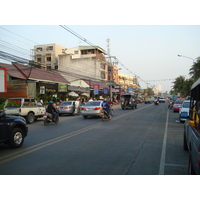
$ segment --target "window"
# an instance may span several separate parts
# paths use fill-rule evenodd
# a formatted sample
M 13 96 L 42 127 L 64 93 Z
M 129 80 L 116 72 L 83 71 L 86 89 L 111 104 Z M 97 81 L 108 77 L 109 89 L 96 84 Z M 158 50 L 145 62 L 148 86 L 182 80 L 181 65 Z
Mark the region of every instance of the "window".
M 52 50 L 53 50 L 53 46 L 47 46 L 46 49 L 47 51 Z
M 101 63 L 100 67 L 101 69 L 105 69 L 105 64 Z
M 37 49 L 36 47 L 36 52 L 39 52 L 43 50 L 43 48 L 42 47 L 38 47 Z
M 47 57 L 47 61 L 51 62 L 49 61 L 51 61 L 51 57 Z
M 41 62 L 41 57 L 39 57 L 38 59 L 37 57 L 37 62 Z
M 47 70 L 48 68 L 50 71 L 51 67 L 52 66 L 47 66 Z
M 106 75 L 105 77 L 105 72 L 101 72 L 101 78 L 104 79 L 105 79 Z
M 73 52 L 75 53 L 73 54 L 78 54 L 80 52 L 77 50 Z

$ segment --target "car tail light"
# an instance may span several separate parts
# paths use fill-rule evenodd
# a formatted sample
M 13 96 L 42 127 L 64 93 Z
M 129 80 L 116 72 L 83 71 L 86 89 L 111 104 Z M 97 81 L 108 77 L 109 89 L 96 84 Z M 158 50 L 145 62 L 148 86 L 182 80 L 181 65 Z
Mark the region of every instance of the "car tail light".
M 70 107 L 71 106 L 66 106 L 65 109 L 69 109 Z
M 96 107 L 96 108 L 93 109 L 95 110 L 100 110 L 100 107 Z
M 86 110 L 86 109 L 82 107 L 81 110 Z

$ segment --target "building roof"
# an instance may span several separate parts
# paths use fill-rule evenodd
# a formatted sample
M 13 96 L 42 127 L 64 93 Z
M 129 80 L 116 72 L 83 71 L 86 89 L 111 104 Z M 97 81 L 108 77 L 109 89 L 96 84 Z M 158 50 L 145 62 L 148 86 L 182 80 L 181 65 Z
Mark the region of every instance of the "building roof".
M 1 63 L 0 62 L 0 67 L 5 68 L 7 69 L 7 73 L 11 76 L 16 78 L 34 80 L 43 81 L 47 82 L 62 83 L 69 83 L 63 76 L 56 72 L 39 69 L 28 66 L 22 65 L 23 64 L 13 63 L 12 65 Z
M 98 85 L 99 87 L 99 89 L 107 88 L 110 86 L 106 85 L 106 83 L 99 82 L 95 81 L 87 80 L 83 80 L 89 85 L 91 86 L 89 87 L 94 87 L 92 86 Z
M 105 54 L 106 53 L 105 50 L 98 46 L 79 46 L 79 49 L 82 50 L 87 50 L 96 49 Z

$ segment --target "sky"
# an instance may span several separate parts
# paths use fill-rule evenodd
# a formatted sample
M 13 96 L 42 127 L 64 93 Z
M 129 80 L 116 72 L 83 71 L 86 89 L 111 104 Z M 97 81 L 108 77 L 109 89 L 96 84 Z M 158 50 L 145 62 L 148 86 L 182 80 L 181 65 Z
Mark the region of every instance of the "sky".
M 129 75 L 136 75 L 142 88 L 149 86 L 153 86 L 162 85 L 162 92 L 169 91 L 172 89 L 174 79 L 181 75 L 189 78 L 189 70 L 193 63 L 193 59 L 200 57 L 200 34 L 198 0 L 190 0 L 190 2 L 183 0 L 170 0 L 166 1 L 154 0 L 140 0 L 139 2 L 134 0 L 124 0 L 123 2 L 109 1 L 102 0 L 101 3 L 96 4 L 91 0 L 68 2 L 61 0 L 51 3 L 45 0 L 41 1 L 35 0 L 30 6 L 22 0 L 15 1 L 11 0 L 2 2 L 2 8 L 0 14 L 0 49 L 9 51 L 5 46 L 13 48 L 17 51 L 11 51 L 16 54 L 22 52 L 21 56 L 30 58 L 31 50 L 35 45 L 42 44 L 56 43 L 67 48 L 76 47 L 80 45 L 88 45 L 64 29 L 60 25 L 65 25 L 93 44 L 99 46 L 107 52 L 107 44 L 106 40 L 110 38 L 110 54 L 119 60 L 118 68 L 122 68 L 120 72 Z M 188 57 L 177 57 L 178 54 Z M 12 1 L 12 8 L 10 5 Z
M 110 38 L 110 52 L 111 56 L 115 56 L 120 61 L 117 68 L 121 68 L 120 72 L 132 76 L 136 75 L 142 88 L 146 88 L 148 82 L 148 86 L 156 86 L 161 83 L 162 87 L 162 92 L 169 91 L 172 89 L 174 79 L 181 75 L 189 79 L 189 70 L 193 63 L 192 57 L 194 59 L 200 56 L 200 25 L 65 25 L 93 44 L 102 48 L 107 52 L 107 39 Z M 71 48 L 81 45 L 89 45 L 58 25 L 0 25 L 0 49 L 26 58 L 30 58 L 31 51 L 34 47 L 34 45 L 56 43 L 67 48 Z M 179 54 L 190 58 L 178 57 Z M 16 50 L 12 51 L 8 47 Z

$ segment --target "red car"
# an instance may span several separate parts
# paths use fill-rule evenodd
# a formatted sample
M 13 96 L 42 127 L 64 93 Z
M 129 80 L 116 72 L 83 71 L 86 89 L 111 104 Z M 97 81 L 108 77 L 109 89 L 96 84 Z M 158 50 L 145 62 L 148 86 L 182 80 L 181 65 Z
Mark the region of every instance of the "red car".
M 176 100 L 176 101 L 173 106 L 173 111 L 175 112 L 179 112 L 179 108 L 180 109 L 183 102 L 183 100 Z

